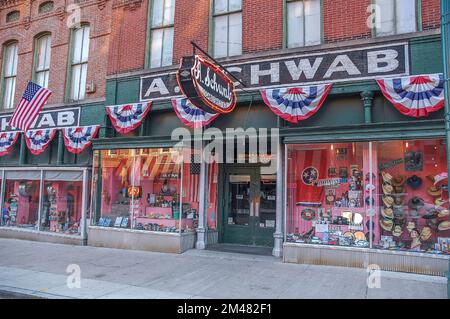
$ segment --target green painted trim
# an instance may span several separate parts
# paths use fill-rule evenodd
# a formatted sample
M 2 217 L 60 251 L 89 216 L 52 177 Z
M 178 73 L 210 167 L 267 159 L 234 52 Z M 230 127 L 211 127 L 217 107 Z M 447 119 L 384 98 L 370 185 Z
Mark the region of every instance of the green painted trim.
M 214 19 L 213 15 L 214 9 L 214 0 L 210 0 L 210 5 L 208 21 L 209 21 L 208 26 L 209 30 L 208 31 L 208 53 L 212 56 L 214 56 Z
M 66 76 L 66 80 L 65 93 L 64 100 L 66 103 L 70 101 L 71 90 L 71 86 L 72 72 L 71 62 L 73 58 L 73 43 L 74 39 L 73 35 L 75 29 L 71 28 L 69 37 L 70 39 L 68 47 L 68 51 L 67 58 L 68 56 L 66 70 L 67 68 Z
M 283 6 L 282 10 L 283 18 L 283 27 L 282 25 L 283 33 L 282 46 L 283 48 L 287 48 L 287 0 L 283 0 Z
M 25 137 L 24 133 L 20 133 L 20 139 L 19 158 L 19 165 L 23 166 L 24 165 L 25 165 L 27 161 L 27 157 L 26 144 Z
M 63 138 L 63 134 L 61 130 L 59 130 L 58 135 L 57 155 L 57 159 L 56 161 L 57 165 L 63 165 L 64 163 L 64 147 L 65 149 Z
M 420 0 L 416 0 L 416 28 L 417 32 L 419 32 L 423 31 L 423 27 L 422 6 L 422 1 Z
M 6 51 L 6 47 L 15 43 L 16 43 L 18 47 L 17 50 L 17 62 L 19 62 L 19 42 L 16 40 L 12 40 L 3 44 L 2 49 L 3 52 L 1 69 L 0 86 L 0 110 L 14 110 L 14 107 L 10 109 L 5 109 L 4 106 L 4 100 L 3 102 L 5 87 L 4 79 L 5 75 L 4 72 L 5 68 L 6 56 L 5 57 Z M 17 84 L 17 72 L 16 74 L 16 86 Z M 16 64 L 19 66 L 19 63 Z
M 152 13 L 153 1 L 149 0 L 151 1 L 148 1 L 147 20 L 147 26 L 146 31 L 147 35 L 146 38 L 145 51 L 145 55 L 144 68 L 148 69 L 149 67 L 150 69 L 150 60 L 151 40 L 151 27 Z
M 93 139 L 93 149 L 96 150 L 121 149 L 146 148 L 160 148 L 173 147 L 178 141 L 171 140 L 170 136 L 135 136 L 131 137 L 126 137 L 104 138 Z

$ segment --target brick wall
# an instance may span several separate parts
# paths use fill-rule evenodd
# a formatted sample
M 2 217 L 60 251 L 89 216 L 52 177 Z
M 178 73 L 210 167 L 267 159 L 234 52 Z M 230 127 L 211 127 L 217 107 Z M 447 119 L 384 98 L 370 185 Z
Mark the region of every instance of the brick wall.
M 435 29 L 436 28 L 440 27 L 440 0 L 422 0 L 422 26 L 423 30 Z

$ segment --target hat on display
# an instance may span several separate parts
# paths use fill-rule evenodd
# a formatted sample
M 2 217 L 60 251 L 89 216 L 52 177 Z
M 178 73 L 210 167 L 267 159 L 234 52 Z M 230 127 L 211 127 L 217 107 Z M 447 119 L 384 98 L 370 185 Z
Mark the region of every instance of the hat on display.
M 406 229 L 410 232 L 416 227 L 415 223 L 413 221 L 409 221 L 406 227 Z
M 444 210 L 440 210 L 437 217 L 441 218 L 445 217 L 449 215 L 449 210 L 447 209 L 442 209 Z
M 389 219 L 380 219 L 380 224 L 381 228 L 385 230 L 386 231 L 392 231 L 393 223 L 393 221 Z
M 381 174 L 382 174 L 382 177 L 385 182 L 390 183 L 391 183 L 393 176 L 388 173 L 383 171 Z
M 365 200 L 365 202 L 367 206 L 374 205 L 375 203 L 374 198 L 369 196 L 367 196 Z
M 401 186 L 394 186 L 394 193 L 398 194 L 402 194 L 405 193 L 405 186 L 403 185 Z
M 405 182 L 405 176 L 401 175 L 399 175 L 392 179 L 392 180 L 391 184 L 395 187 L 399 187 L 403 186 L 403 185 Z
M 428 210 L 426 214 L 422 216 L 425 219 L 436 219 L 438 215 L 439 211 L 435 209 L 431 209 L 429 210 Z
M 444 221 L 440 223 L 438 227 L 438 230 L 442 231 L 449 230 L 450 228 L 450 221 Z
M 365 176 L 365 181 L 370 182 L 370 172 L 367 172 Z M 373 172 L 372 174 L 372 182 L 374 182 L 376 178 L 376 176 Z
M 403 233 L 403 231 L 400 225 L 395 225 L 393 230 L 392 235 L 396 237 L 400 237 Z
M 417 196 L 415 196 L 409 200 L 408 204 L 409 208 L 414 209 L 418 209 L 423 207 L 424 205 L 424 200 L 421 198 Z
M 360 231 L 358 231 L 354 233 L 354 236 L 356 240 L 365 240 L 366 238 L 365 239 L 365 234 L 362 232 Z
M 366 185 L 366 189 L 365 187 L 366 191 L 374 190 L 376 188 L 374 184 L 369 184 L 371 183 L 367 184 Z
M 432 187 L 428 188 L 427 192 L 430 196 L 435 197 L 440 197 L 442 194 L 442 189 L 440 187 L 434 186 L 430 186 Z
M 423 242 L 424 241 L 428 240 L 431 236 L 432 235 L 431 228 L 429 227 L 424 227 L 421 232 L 420 234 L 420 238 Z
M 392 193 L 393 191 L 393 186 L 387 183 L 383 183 L 382 187 L 383 191 L 384 194 L 388 195 Z
M 394 193 L 394 201 L 395 205 L 403 205 L 403 196 L 401 195 L 395 195 Z
M 381 214 L 384 218 L 393 219 L 394 215 L 393 210 L 392 208 L 384 208 L 381 210 Z
M 392 206 L 394 203 L 394 198 L 391 196 L 383 196 L 382 200 L 385 206 L 388 207 L 392 207 Z
M 413 175 L 407 179 L 407 183 L 410 187 L 414 189 L 418 189 L 422 184 L 422 179 L 416 175 Z
M 445 204 L 447 202 L 441 198 L 436 198 L 434 202 L 436 206 L 441 206 Z
M 415 209 L 413 209 L 409 211 L 409 216 L 414 219 L 421 218 L 421 216 L 417 210 Z
M 368 229 L 370 229 L 370 221 L 369 219 L 366 223 L 367 230 Z M 372 229 L 375 229 L 375 224 L 372 220 Z

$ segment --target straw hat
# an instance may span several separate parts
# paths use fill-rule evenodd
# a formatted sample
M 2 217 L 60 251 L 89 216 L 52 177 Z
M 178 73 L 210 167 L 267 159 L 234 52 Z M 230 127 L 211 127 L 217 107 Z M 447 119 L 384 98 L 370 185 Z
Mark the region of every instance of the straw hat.
M 421 198 L 417 196 L 415 196 L 409 200 L 408 205 L 411 209 L 418 209 L 424 206 L 424 200 Z
M 380 224 L 381 228 L 385 230 L 386 231 L 392 231 L 393 223 L 393 221 L 389 219 L 380 219 Z
M 409 221 L 406 227 L 409 232 L 411 232 L 416 226 L 414 222 L 413 221 Z
M 403 205 L 403 199 L 404 199 L 402 195 L 395 195 L 394 193 L 394 201 L 395 205 Z
M 447 202 L 441 198 L 436 198 L 434 203 L 435 203 L 436 206 L 441 206 L 445 204 Z
M 403 231 L 400 225 L 396 225 L 393 230 L 392 235 L 396 237 L 400 237 L 403 233 Z
M 388 195 L 392 193 L 394 189 L 393 186 L 387 183 L 383 183 L 382 187 L 383 191 L 384 194 Z
M 405 186 L 403 185 L 399 186 L 394 186 L 394 193 L 401 194 L 405 193 Z
M 444 210 L 440 210 L 438 214 L 438 217 L 442 218 L 448 216 L 449 214 L 449 210 L 447 209 L 442 209 Z
M 384 208 L 381 210 L 381 214 L 384 218 L 393 219 L 394 215 L 393 213 L 393 209 L 391 208 Z
M 381 174 L 382 174 L 382 177 L 385 182 L 390 183 L 393 177 L 388 173 L 383 171 Z
M 431 196 L 436 197 L 440 197 L 442 193 L 442 192 L 441 188 L 440 188 L 436 186 L 430 186 L 432 187 L 428 188 L 427 193 Z
M 385 206 L 387 207 L 391 207 L 394 203 L 394 198 L 391 196 L 383 196 L 382 200 Z
M 406 181 L 405 176 L 401 175 L 399 175 L 392 179 L 392 180 L 391 184 L 395 187 L 401 187 L 405 182 Z
M 444 221 L 440 223 L 438 227 L 438 228 L 440 231 L 444 231 L 450 229 L 450 221 Z
M 428 240 L 431 236 L 432 235 L 431 228 L 427 227 L 424 227 L 421 232 L 420 237 L 421 240 L 424 241 Z

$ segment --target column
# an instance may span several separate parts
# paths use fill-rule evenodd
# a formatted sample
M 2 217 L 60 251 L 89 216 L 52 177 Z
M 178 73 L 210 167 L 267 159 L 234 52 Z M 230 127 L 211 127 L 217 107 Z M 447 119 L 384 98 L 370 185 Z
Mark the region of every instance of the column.
M 26 152 L 26 148 L 25 133 L 20 133 L 20 141 L 19 158 L 19 164 L 22 165 L 26 164 L 26 157 L 27 153 Z
M 361 93 L 361 97 L 363 102 L 364 109 L 364 113 L 365 123 L 368 124 L 372 123 L 372 107 L 373 103 L 374 95 L 372 91 L 364 91 Z
M 64 146 L 63 135 L 62 130 L 59 130 L 58 132 L 58 136 L 57 153 L 57 165 L 62 165 L 64 161 Z
M 207 181 L 207 171 L 208 167 L 206 161 L 202 156 L 200 171 L 199 205 L 198 227 L 196 231 L 197 232 L 197 236 L 196 249 L 205 249 L 206 247 L 207 216 L 206 217 L 207 211 L 206 199 L 207 185 L 206 187 Z M 203 153 L 203 148 L 201 149 L 202 153 Z
M 285 204 L 284 201 L 284 191 L 286 191 L 284 188 L 284 172 L 283 168 L 284 154 L 284 145 L 282 145 L 280 136 L 278 138 L 276 160 L 277 171 L 277 175 L 276 198 L 276 227 L 274 235 L 274 247 L 272 253 L 273 256 L 280 257 L 282 256 L 283 237 L 283 217 Z

